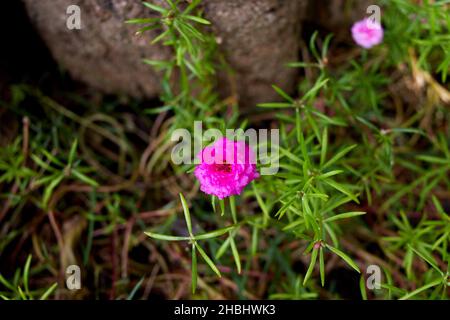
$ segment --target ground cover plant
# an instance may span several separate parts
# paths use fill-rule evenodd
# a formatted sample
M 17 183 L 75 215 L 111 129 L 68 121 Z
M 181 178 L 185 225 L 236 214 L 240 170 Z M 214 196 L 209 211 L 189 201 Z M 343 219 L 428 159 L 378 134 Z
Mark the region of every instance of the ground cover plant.
M 1 100 L 0 199 L 0 297 L 4 299 L 197 299 L 449 299 L 450 189 L 450 88 L 448 78 L 450 66 L 450 18 L 448 1 L 380 1 L 381 23 L 366 31 L 364 19 L 348 32 L 349 38 L 341 38 L 320 28 L 304 32 L 300 61 L 292 61 L 285 67 L 298 69 L 299 77 L 295 92 L 289 93 L 272 83 L 279 99 L 248 107 L 240 106 L 232 71 L 214 34 L 212 24 L 203 15 L 201 1 L 167 1 L 162 5 L 143 2 L 153 17 L 124 20 L 123 28 L 135 28 L 139 37 L 157 29 L 159 35 L 147 45 L 162 44 L 171 52 L 169 60 L 143 59 L 142 68 L 155 69 L 162 74 L 161 94 L 158 100 L 148 101 L 101 95 L 79 88 L 62 74 L 58 86 L 21 82 L 8 83 Z M 227 129 L 278 129 L 279 144 L 269 138 L 255 147 L 271 150 L 253 168 L 245 162 L 245 175 L 233 166 L 205 167 L 206 176 L 198 169 L 201 164 L 174 164 L 173 151 L 178 141 L 171 138 L 178 128 L 194 133 L 196 121 L 201 121 L 204 129 L 216 129 L 224 135 Z M 66 267 L 78 264 L 82 277 L 79 291 L 66 288 Z M 211 178 L 219 170 L 221 174 L 237 173 L 239 178 L 222 184 Z M 260 174 L 268 162 L 279 164 L 275 174 Z M 217 90 L 220 82 L 228 81 L 229 95 Z M 380 281 L 370 288 L 371 278 L 379 271 Z M 204 147 L 212 142 L 204 137 Z

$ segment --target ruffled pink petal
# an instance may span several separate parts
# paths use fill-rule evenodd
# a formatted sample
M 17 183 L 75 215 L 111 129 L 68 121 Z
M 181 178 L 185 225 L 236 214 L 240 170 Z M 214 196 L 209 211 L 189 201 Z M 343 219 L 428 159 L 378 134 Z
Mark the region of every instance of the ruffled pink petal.
M 234 195 L 239 195 L 247 184 L 259 177 L 256 167 L 256 157 L 253 151 L 242 141 L 235 142 L 222 137 L 212 145 L 204 148 L 198 156 L 201 162 L 194 170 L 194 174 L 200 183 L 200 189 L 207 194 L 214 195 L 221 199 Z

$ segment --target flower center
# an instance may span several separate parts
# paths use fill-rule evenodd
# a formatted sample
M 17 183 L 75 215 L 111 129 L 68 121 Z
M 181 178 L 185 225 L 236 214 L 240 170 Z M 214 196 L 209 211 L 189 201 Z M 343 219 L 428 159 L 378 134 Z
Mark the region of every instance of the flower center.
M 231 164 L 215 164 L 215 170 L 219 172 L 223 172 L 230 173 L 231 171 Z

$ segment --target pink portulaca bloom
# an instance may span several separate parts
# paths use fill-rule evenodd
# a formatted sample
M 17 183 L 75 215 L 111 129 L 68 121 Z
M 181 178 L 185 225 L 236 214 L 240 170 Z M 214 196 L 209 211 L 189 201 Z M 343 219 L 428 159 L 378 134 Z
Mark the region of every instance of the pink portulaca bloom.
M 204 148 L 197 157 L 200 159 L 200 163 L 195 169 L 194 173 L 200 184 L 200 189 L 207 194 L 214 195 L 221 199 L 234 195 L 239 195 L 245 186 L 255 179 L 259 177 L 256 167 L 256 160 L 254 152 L 248 147 L 244 141 L 239 141 L 235 142 L 226 138 L 222 138 L 217 140 L 214 144 Z
M 372 47 L 381 43 L 383 39 L 383 34 L 384 34 L 382 26 L 377 22 L 373 20 L 368 19 L 367 17 L 362 20 L 357 22 L 352 26 L 351 30 L 352 36 L 355 42 L 360 46 L 364 48 L 368 49 Z

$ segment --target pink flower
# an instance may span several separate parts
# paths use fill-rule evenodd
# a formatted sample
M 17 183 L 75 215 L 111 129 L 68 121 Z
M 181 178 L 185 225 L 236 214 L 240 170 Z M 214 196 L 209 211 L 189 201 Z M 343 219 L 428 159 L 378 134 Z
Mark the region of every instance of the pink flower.
M 378 22 L 365 18 L 364 19 L 355 23 L 351 28 L 352 36 L 355 42 L 362 47 L 368 49 L 372 47 L 381 43 L 383 39 L 383 28 Z
M 248 147 L 244 141 L 239 141 L 235 142 L 226 138 L 222 138 L 217 140 L 214 144 L 204 148 L 197 157 L 200 159 L 200 163 L 195 169 L 194 173 L 200 183 L 200 189 L 205 193 L 216 196 L 221 199 L 234 195 L 239 195 L 245 186 L 255 179 L 259 177 L 256 167 L 255 155 L 252 150 Z

